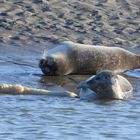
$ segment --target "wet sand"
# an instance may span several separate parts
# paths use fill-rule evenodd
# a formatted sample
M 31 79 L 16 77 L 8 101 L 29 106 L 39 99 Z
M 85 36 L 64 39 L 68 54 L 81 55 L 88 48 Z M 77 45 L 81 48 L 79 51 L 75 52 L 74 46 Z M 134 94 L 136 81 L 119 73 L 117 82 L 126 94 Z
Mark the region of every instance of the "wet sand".
M 88 44 L 94 44 L 112 46 L 121 46 L 130 47 L 139 45 L 140 40 L 139 35 L 140 37 L 140 4 L 139 0 L 93 0 L 80 0 L 78 1 L 74 0 L 68 1 L 70 0 L 29 0 L 31 1 L 25 0 L 15 0 L 11 1 L 1 0 L 0 3 L 0 40 L 3 42 L 7 42 L 20 41 L 24 43 L 28 43 L 32 41 L 42 44 L 48 45 L 50 43 L 56 43 L 63 39 L 68 39 L 72 41 L 77 42 Z

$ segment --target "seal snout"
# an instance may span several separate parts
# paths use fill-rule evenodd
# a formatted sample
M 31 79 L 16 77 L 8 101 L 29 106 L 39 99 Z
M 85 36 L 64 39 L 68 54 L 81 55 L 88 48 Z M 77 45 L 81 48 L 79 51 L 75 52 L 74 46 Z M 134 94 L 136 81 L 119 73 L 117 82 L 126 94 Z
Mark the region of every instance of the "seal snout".
M 41 59 L 39 63 L 39 66 L 44 74 L 45 74 L 49 73 L 49 69 L 47 67 L 47 61 L 45 59 Z
M 86 81 L 83 81 L 80 83 L 79 84 L 77 87 L 77 89 L 82 89 L 80 88 L 86 89 L 84 88 L 89 88 L 89 87 Z
M 96 97 L 96 93 L 92 90 L 91 90 L 89 85 L 88 84 L 87 79 L 86 81 L 82 81 L 77 87 L 80 91 L 80 95 L 79 93 L 80 99 L 85 100 L 91 101 L 95 99 Z
M 41 59 L 39 63 L 39 66 L 44 74 L 48 76 L 51 76 L 56 75 L 57 69 L 57 65 L 54 60 L 55 59 L 48 57 L 50 58 L 45 59 Z
M 46 62 L 46 60 L 45 59 L 41 59 L 39 63 L 39 67 L 41 68 L 44 67 L 44 66 Z

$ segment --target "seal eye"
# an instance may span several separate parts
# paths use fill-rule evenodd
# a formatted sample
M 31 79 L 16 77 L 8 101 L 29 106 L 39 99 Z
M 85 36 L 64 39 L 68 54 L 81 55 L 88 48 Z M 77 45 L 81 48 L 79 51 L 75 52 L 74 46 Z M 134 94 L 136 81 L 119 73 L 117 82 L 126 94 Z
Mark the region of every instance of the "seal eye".
M 108 79 L 108 76 L 105 76 L 105 79 Z

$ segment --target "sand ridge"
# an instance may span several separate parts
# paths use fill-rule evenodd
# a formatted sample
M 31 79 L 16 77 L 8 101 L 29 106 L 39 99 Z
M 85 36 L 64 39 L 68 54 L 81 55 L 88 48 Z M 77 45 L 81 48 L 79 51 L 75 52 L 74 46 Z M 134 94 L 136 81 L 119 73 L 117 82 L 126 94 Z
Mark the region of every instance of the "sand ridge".
M 127 47 L 138 45 L 140 41 L 139 37 L 140 33 L 140 4 L 139 0 L 92 0 L 38 0 L 0 0 L 0 41 L 7 42 L 12 40 L 24 42 L 33 41 L 37 42 L 41 44 L 46 44 L 50 42 L 57 42 L 61 38 L 68 39 L 74 42 L 84 43 L 87 44 L 115 46 L 129 46 Z

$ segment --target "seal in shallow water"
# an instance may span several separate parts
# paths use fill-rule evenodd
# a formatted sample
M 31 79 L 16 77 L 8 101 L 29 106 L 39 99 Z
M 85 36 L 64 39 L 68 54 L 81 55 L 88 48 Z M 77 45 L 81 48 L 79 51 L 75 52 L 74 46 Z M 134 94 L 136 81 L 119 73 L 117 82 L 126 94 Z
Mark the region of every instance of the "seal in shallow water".
M 97 74 L 97 75 L 91 77 L 85 81 L 81 82 L 78 86 L 79 90 L 80 88 L 80 92 L 79 96 L 76 94 L 72 92 L 68 91 L 51 91 L 43 89 L 30 88 L 25 86 L 19 85 L 4 84 L 0 84 L 0 93 L 5 94 L 13 94 L 18 95 L 22 94 L 27 95 L 45 95 L 56 96 L 76 97 L 80 97 L 80 99 L 90 100 L 101 99 L 127 99 L 131 97 L 133 89 L 130 83 L 123 77 L 119 75 L 116 75 L 114 72 L 110 71 L 103 71 L 98 73 Z
M 79 74 L 94 74 L 98 71 L 104 70 L 106 69 L 111 70 L 117 73 L 123 72 L 127 70 L 132 69 L 139 68 L 140 66 L 140 56 L 139 56 L 124 49 L 116 47 L 92 46 L 94 45 L 86 45 L 70 42 L 72 41 L 67 41 L 57 46 L 56 47 L 49 50 L 45 53 L 39 63 L 39 66 L 44 74 L 47 75 L 58 75 Z
M 132 94 L 133 88 L 131 84 L 130 84 L 128 80 L 121 76 L 114 73 L 114 72 L 107 70 L 105 70 L 100 72 L 95 76 L 93 76 L 88 79 L 85 81 L 81 82 L 78 86 L 78 87 L 80 90 L 80 95 L 79 95 L 81 99 L 89 100 L 100 99 L 121 99 L 125 100 L 130 98 L 131 96 L 132 98 Z

